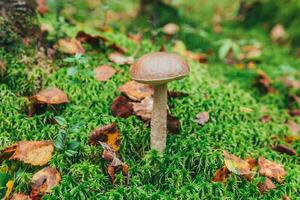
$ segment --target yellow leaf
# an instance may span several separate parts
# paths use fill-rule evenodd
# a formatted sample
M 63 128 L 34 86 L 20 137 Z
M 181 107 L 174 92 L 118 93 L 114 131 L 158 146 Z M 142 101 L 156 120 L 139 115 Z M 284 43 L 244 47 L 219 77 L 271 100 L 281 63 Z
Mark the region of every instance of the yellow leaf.
M 9 199 L 9 197 L 13 189 L 14 183 L 14 181 L 13 180 L 9 180 L 6 184 L 7 189 L 6 192 L 4 199 Z

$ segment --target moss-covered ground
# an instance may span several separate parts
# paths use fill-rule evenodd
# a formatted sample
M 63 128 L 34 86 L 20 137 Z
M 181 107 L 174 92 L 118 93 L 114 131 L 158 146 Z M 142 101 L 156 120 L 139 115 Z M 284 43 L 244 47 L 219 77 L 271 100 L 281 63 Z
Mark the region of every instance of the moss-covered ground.
M 149 149 L 149 140 L 150 130 L 141 120 L 134 116 L 125 119 L 112 116 L 110 109 L 113 99 L 119 95 L 117 88 L 129 80 L 128 66 L 112 65 L 120 71 L 106 82 L 97 82 L 92 74 L 94 68 L 108 62 L 107 56 L 112 50 L 104 49 L 96 52 L 88 51 L 78 60 L 70 63 L 64 61 L 65 56 L 56 58 L 50 68 L 39 67 L 33 62 L 24 63 L 24 57 L 34 58 L 35 50 L 21 47 L 13 51 L 0 50 L 0 58 L 6 62 L 6 72 L 0 83 L 0 149 L 22 140 L 55 140 L 60 127 L 51 122 L 52 117 L 61 116 L 66 120 L 69 127 L 78 125 L 76 131 L 68 131 L 68 138 L 80 141 L 79 153 L 71 157 L 60 151 L 56 151 L 50 165 L 56 167 L 62 175 L 62 181 L 54 190 L 52 194 L 44 197 L 44 199 L 281 199 L 285 194 L 292 199 L 300 199 L 300 170 L 298 157 L 281 154 L 272 150 L 271 145 L 281 142 L 273 135 L 283 138 L 290 131 L 285 123 L 290 117 L 286 110 L 286 91 L 280 84 L 276 85 L 278 93 L 261 95 L 253 85 L 256 75 L 255 69 L 240 69 L 225 64 L 214 55 L 209 58 L 208 64 L 202 64 L 189 60 L 191 71 L 190 76 L 182 80 L 173 82 L 168 86 L 172 90 L 188 92 L 189 97 L 170 99 L 169 102 L 172 114 L 180 119 L 182 126 L 180 134 L 176 135 L 168 134 L 167 147 L 164 157 L 160 157 Z M 185 41 L 187 46 L 192 50 L 210 48 L 214 49 L 213 41 L 228 38 L 239 40 L 255 39 L 263 45 L 263 54 L 256 68 L 263 69 L 274 81 L 288 72 L 297 77 L 300 63 L 290 52 L 289 47 L 280 47 L 271 42 L 267 33 L 260 28 L 244 29 L 236 24 L 225 23 L 221 34 L 216 34 L 205 27 L 196 26 L 180 33 L 179 38 Z M 214 172 L 223 165 L 223 149 L 242 158 L 263 156 L 267 159 L 283 164 L 287 174 L 282 184 L 276 183 L 277 188 L 262 195 L 258 192 L 257 183 L 264 179 L 257 174 L 251 182 L 236 175 L 231 175 L 225 184 L 211 182 Z M 103 160 L 101 147 L 88 146 L 88 138 L 91 131 L 97 127 L 112 123 L 116 122 L 122 136 L 120 156 L 130 167 L 130 185 L 125 187 L 123 174 L 118 173 L 115 185 L 112 185 L 105 167 L 107 163 Z M 59 109 L 50 108 L 45 112 L 30 118 L 26 117 L 27 97 L 39 89 L 53 86 L 65 90 L 71 102 Z M 18 163 L 16 167 L 15 192 L 29 192 L 30 179 L 37 168 Z M 125 33 L 117 31 L 111 33 L 104 33 L 108 38 L 129 49 L 128 55 L 133 54 L 137 48 L 137 44 L 128 39 Z M 145 37 L 140 44 L 137 58 L 145 53 L 160 50 L 160 45 L 154 44 Z M 210 121 L 202 127 L 195 122 L 196 115 L 203 111 L 210 112 Z M 270 123 L 262 123 L 260 119 L 263 115 L 260 108 L 267 108 L 267 114 L 273 117 Z M 76 28 L 63 24 L 63 29 L 67 35 L 74 35 Z M 292 143 L 292 147 L 300 154 L 300 141 Z M 171 50 L 172 41 L 165 42 L 167 49 Z M 52 16 L 44 16 L 43 21 L 52 21 Z M 203 30 L 210 36 L 199 34 Z M 242 112 L 248 107 L 252 112 Z M 293 120 L 300 122 L 295 116 Z M 198 18 L 192 23 L 197 24 Z M 187 22 L 192 21 L 186 17 Z M 195 42 L 190 41 L 192 37 Z M 194 46 L 199 44 L 204 46 Z

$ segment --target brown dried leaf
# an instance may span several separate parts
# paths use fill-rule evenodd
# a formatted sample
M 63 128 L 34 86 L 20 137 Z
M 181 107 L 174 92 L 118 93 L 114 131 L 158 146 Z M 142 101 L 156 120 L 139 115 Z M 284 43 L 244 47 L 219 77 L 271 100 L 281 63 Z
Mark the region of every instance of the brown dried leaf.
M 270 33 L 270 36 L 273 42 L 275 42 L 281 44 L 285 42 L 286 42 L 287 36 L 286 32 L 282 24 L 276 24 L 272 29 Z
M 133 114 L 133 105 L 131 101 L 126 97 L 122 96 L 118 96 L 120 97 L 115 98 L 112 104 L 111 109 L 113 116 L 119 117 L 126 118 Z
M 265 191 L 271 190 L 276 188 L 276 186 L 272 181 L 271 179 L 267 178 L 266 178 L 265 182 L 262 182 L 258 183 L 258 187 L 261 194 L 267 192 Z
M 178 118 L 177 118 L 173 116 L 171 116 L 168 112 L 167 119 L 167 128 L 170 132 L 174 134 L 178 134 L 180 132 L 181 128 L 181 124 Z
M 124 47 L 122 47 L 116 44 L 117 43 L 112 43 L 114 44 L 109 45 L 109 49 L 110 48 L 122 54 L 126 54 L 128 51 L 129 50 Z
M 113 62 L 120 65 L 131 64 L 133 64 L 134 60 L 134 58 L 132 57 L 127 57 L 122 54 L 123 53 L 118 52 L 114 52 L 110 54 L 109 53 L 108 59 Z
M 85 53 L 85 49 L 82 47 L 81 42 L 75 39 L 65 38 L 67 39 L 60 39 L 55 47 L 61 52 L 66 54 L 73 55 L 77 53 L 81 53 L 81 54 Z
M 225 182 L 230 172 L 229 171 L 227 167 L 225 166 L 223 166 L 223 167 L 217 170 L 216 171 L 212 179 L 213 182 Z
M 272 117 L 268 115 L 265 115 L 261 117 L 261 122 L 263 123 L 267 123 L 271 121 L 272 119 Z
M 298 135 L 298 133 L 300 129 L 299 125 L 294 121 L 288 121 L 287 124 L 289 128 L 291 133 L 293 134 L 291 135 Z
M 116 126 L 116 123 L 112 123 L 112 124 L 101 127 L 94 130 L 91 134 L 89 138 L 89 144 L 92 145 L 98 145 L 100 141 L 101 142 L 105 143 L 111 146 L 114 151 L 118 151 L 120 147 L 121 141 L 121 139 L 119 131 Z
M 68 103 L 69 101 L 68 96 L 61 90 L 57 88 L 50 88 L 41 91 L 32 97 L 32 98 L 35 103 L 42 104 L 59 104 Z
M 273 146 L 272 149 L 278 152 L 287 154 L 288 155 L 296 155 L 296 151 L 294 149 L 282 144 L 278 144 L 280 145 Z
M 266 93 L 274 93 L 275 91 L 275 90 L 272 85 L 272 81 L 271 80 L 267 74 L 261 70 L 259 70 L 258 73 L 258 75 L 256 79 L 255 84 L 261 91 L 261 92 Z
M 290 200 L 290 198 L 286 195 L 284 195 L 282 199 L 285 200 Z
M 14 193 L 11 199 L 9 200 L 32 200 L 32 197 L 31 199 L 29 195 L 22 194 L 24 193 Z
M 41 197 L 48 193 L 48 194 L 51 193 L 51 189 L 57 185 L 58 185 L 61 179 L 61 176 L 59 172 L 54 168 L 48 166 L 42 169 L 33 175 L 32 179 L 31 180 L 31 192 L 30 197 L 34 199 L 37 197 Z
M 168 91 L 168 97 L 170 98 L 174 98 L 185 97 L 189 96 L 189 93 L 182 92 L 176 91 Z
M 282 79 L 281 77 L 281 80 L 284 86 L 288 88 L 299 89 L 300 89 L 300 82 L 297 80 L 287 77 L 283 77 Z
M 151 96 L 149 96 L 145 98 L 140 102 L 133 103 L 133 108 L 134 114 L 140 117 L 145 121 L 150 121 L 151 119 L 151 115 L 153 108 L 153 97 Z
M 138 44 L 141 42 L 143 35 L 140 33 L 135 34 L 131 33 L 129 33 L 128 36 L 128 38 L 132 40 L 134 42 Z
M 228 168 L 228 170 L 238 175 L 246 175 L 251 174 L 250 165 L 245 161 L 239 158 L 232 154 L 230 154 L 226 151 L 223 151 L 224 158 L 226 167 Z
M 179 29 L 179 26 L 177 24 L 173 23 L 169 23 L 165 25 L 164 25 L 162 29 L 165 34 L 169 35 L 173 35 L 177 33 L 178 33 Z
M 42 15 L 47 13 L 48 12 L 47 1 L 48 0 L 36 0 L 37 4 L 37 10 L 41 15 L 42 13 Z
M 254 45 L 246 45 L 241 48 L 243 53 L 241 53 L 239 59 L 242 60 L 246 60 L 244 59 L 250 60 L 254 60 L 259 58 L 262 54 L 262 50 L 260 46 Z
M 100 66 L 94 69 L 94 71 L 95 79 L 99 81 L 106 81 L 114 75 L 117 71 L 117 70 L 108 65 L 103 65 L 101 66 Z
M 274 178 L 277 182 L 281 183 L 282 181 L 282 180 L 286 174 L 286 173 L 282 165 L 278 164 L 275 163 L 262 157 L 261 156 L 258 160 L 258 164 L 260 168 L 259 171 L 260 175 L 265 176 L 269 178 Z
M 149 97 L 153 95 L 154 91 L 153 87 L 150 86 L 145 84 L 139 83 L 135 81 L 128 81 L 118 89 L 118 90 L 131 99 L 135 101 L 140 101 L 147 97 Z
M 197 116 L 196 122 L 201 125 L 205 125 L 209 120 L 209 112 L 200 112 Z
M 108 39 L 102 36 L 98 35 L 92 35 L 83 31 L 79 31 L 76 36 L 76 39 L 81 42 L 85 42 L 88 43 L 93 46 L 97 46 L 101 44 L 101 42 L 104 43 L 108 41 Z
M 51 141 L 21 141 L 17 143 L 6 148 L 2 150 L 0 154 L 7 154 L 11 155 L 9 159 L 12 160 L 18 160 L 23 162 L 27 164 L 30 164 L 34 166 L 39 166 L 46 165 L 52 158 L 52 154 L 54 150 L 53 142 Z

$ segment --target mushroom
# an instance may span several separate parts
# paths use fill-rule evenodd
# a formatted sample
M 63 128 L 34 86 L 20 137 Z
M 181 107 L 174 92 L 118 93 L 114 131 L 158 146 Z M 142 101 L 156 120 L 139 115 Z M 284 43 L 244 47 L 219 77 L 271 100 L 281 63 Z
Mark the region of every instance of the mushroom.
M 181 79 L 186 76 L 189 72 L 189 67 L 183 59 L 177 55 L 172 53 L 162 52 L 153 52 L 155 53 L 150 53 L 143 56 L 130 68 L 130 75 L 132 79 L 136 81 L 154 86 L 154 102 L 152 114 L 151 119 L 151 149 L 155 149 L 162 154 L 166 146 L 167 126 L 167 83 L 171 81 Z

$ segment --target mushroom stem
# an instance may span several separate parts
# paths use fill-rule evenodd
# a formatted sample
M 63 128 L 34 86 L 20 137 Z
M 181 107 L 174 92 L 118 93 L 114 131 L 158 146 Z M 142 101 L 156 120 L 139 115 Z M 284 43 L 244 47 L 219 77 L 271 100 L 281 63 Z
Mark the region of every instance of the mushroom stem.
M 151 120 L 151 149 L 155 149 L 162 154 L 166 146 L 167 128 L 167 84 L 162 84 L 160 85 L 156 85 L 154 89 L 154 102 Z

